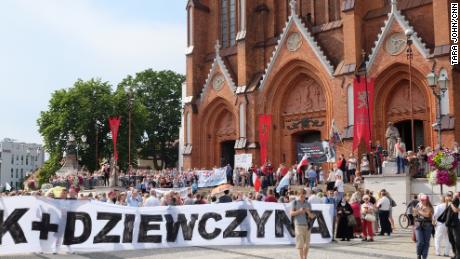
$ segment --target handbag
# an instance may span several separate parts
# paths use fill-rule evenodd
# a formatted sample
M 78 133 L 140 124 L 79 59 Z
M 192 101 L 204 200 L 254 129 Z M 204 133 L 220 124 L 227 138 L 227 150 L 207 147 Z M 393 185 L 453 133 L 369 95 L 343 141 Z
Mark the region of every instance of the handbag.
M 450 207 L 446 207 L 446 209 L 442 212 L 444 213 L 440 214 L 436 221 L 441 223 L 445 223 L 447 220 L 447 216 L 448 208 Z
M 347 218 L 347 223 L 349 227 L 355 227 L 357 224 L 356 217 L 355 219 L 354 215 L 350 214 L 352 215 L 348 215 Z
M 375 215 L 371 214 L 366 214 L 364 218 L 364 220 L 372 222 L 375 222 L 376 220 L 376 219 Z
M 414 225 L 412 228 L 412 241 L 415 242 L 416 242 L 416 238 L 415 227 Z

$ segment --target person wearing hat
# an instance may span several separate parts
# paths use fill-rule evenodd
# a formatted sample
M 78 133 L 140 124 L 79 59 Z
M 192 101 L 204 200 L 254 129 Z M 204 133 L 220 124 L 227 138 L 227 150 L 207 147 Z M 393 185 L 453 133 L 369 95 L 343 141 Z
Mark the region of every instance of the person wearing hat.
M 432 220 L 434 210 L 429 199 L 427 195 L 421 193 L 420 197 L 420 201 L 414 209 L 413 213 L 415 217 L 415 225 L 416 245 L 417 259 L 426 259 L 428 255 L 428 251 L 429 249 L 432 230 L 433 229 Z

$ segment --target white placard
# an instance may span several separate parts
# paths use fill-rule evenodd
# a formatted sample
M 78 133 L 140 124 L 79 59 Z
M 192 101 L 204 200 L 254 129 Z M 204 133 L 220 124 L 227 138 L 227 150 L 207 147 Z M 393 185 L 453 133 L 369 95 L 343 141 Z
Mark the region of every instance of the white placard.
M 252 154 L 239 154 L 235 155 L 235 168 L 242 168 L 246 170 L 248 170 L 252 165 Z

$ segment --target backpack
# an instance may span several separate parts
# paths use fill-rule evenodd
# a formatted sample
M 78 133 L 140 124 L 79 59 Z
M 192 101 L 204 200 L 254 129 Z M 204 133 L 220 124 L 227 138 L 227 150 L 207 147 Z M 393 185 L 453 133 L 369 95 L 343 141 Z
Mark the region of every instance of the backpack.
M 397 205 L 395 201 L 391 198 L 390 199 L 390 204 L 392 207 L 396 207 Z

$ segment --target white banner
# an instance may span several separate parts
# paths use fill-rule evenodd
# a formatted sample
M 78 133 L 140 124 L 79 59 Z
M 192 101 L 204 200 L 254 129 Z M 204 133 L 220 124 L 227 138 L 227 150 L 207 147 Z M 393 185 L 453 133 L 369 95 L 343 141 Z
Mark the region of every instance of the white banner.
M 183 188 L 154 188 L 153 190 L 158 194 L 163 195 L 166 193 L 170 192 L 174 192 L 179 193 L 181 198 L 186 198 L 191 189 L 190 187 L 185 187 Z
M 246 170 L 248 170 L 252 165 L 252 154 L 237 154 L 239 155 L 235 155 L 235 168 L 242 168 Z
M 226 172 L 227 167 L 224 167 L 220 168 L 216 168 L 212 170 L 204 170 L 198 171 L 196 172 L 198 176 L 198 186 L 199 188 L 216 186 L 222 184 L 227 183 Z
M 36 198 L 29 196 L 0 198 L 0 234 L 0 255 L 32 253 L 96 252 L 120 250 L 161 248 L 191 246 L 295 244 L 294 232 L 290 223 L 290 204 L 256 202 L 258 201 L 202 205 L 149 207 L 141 208 L 126 207 L 95 201 L 84 201 L 54 200 L 43 197 Z M 312 208 L 317 217 L 312 227 L 311 244 L 329 243 L 332 238 L 332 230 L 333 206 L 328 204 L 313 204 Z

